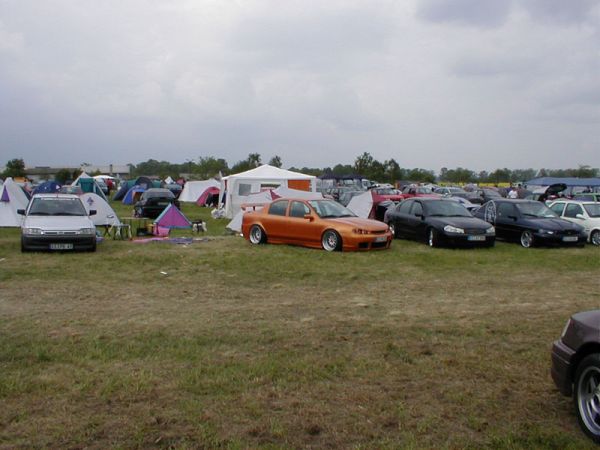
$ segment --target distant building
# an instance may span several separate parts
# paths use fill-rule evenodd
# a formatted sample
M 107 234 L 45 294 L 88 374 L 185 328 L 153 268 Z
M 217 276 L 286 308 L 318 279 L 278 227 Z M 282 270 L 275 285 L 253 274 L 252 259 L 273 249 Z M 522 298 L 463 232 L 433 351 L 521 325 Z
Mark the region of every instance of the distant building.
M 84 171 L 90 174 L 100 172 L 101 174 L 110 175 L 120 179 L 128 178 L 130 174 L 130 165 L 117 165 L 111 164 L 102 166 L 90 165 L 71 167 L 53 167 L 43 166 L 26 168 L 25 171 L 28 178 L 34 182 L 46 181 L 54 179 L 57 173 L 65 168 L 71 172 L 76 171 Z

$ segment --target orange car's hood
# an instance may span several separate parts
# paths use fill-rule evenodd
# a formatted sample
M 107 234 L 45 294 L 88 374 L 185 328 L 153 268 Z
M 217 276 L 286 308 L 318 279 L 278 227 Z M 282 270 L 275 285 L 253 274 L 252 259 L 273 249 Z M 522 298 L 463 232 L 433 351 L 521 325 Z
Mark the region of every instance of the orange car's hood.
M 346 217 L 342 218 L 335 218 L 327 219 L 338 223 L 342 223 L 348 225 L 374 231 L 379 230 L 387 230 L 388 226 L 381 222 L 369 219 L 362 218 L 356 217 Z

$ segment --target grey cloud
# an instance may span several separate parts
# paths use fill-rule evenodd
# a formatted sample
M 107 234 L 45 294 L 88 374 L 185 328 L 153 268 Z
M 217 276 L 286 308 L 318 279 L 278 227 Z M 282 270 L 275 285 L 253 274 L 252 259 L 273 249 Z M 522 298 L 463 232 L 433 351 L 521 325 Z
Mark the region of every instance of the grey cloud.
M 480 27 L 498 27 L 505 23 L 509 14 L 511 5 L 511 0 L 423 0 L 418 2 L 417 17 L 426 21 L 438 23 L 443 23 L 447 22 Z
M 528 11 L 534 21 L 538 20 L 561 24 L 574 24 L 581 23 L 589 19 L 592 10 L 600 5 L 600 0 L 518 0 L 519 4 Z

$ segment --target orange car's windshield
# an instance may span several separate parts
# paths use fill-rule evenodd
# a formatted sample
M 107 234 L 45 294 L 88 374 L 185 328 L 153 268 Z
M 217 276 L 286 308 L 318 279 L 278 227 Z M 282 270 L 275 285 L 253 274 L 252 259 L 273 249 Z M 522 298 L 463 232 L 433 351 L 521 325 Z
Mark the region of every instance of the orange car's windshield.
M 329 218 L 352 217 L 357 216 L 351 211 L 337 202 L 330 200 L 314 200 L 308 202 L 320 218 Z

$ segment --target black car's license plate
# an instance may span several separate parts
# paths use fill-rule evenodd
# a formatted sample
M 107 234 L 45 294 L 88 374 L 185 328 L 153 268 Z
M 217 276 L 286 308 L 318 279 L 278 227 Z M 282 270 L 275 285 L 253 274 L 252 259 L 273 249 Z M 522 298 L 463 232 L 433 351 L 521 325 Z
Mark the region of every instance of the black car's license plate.
M 563 242 L 576 242 L 578 239 L 578 237 L 576 236 L 566 236 L 562 238 Z
M 73 248 L 73 244 L 71 243 L 51 243 L 50 245 L 50 249 L 53 250 L 72 250 Z
M 470 241 L 485 241 L 485 236 L 479 235 L 471 235 L 473 236 L 468 236 L 467 240 L 468 239 Z

